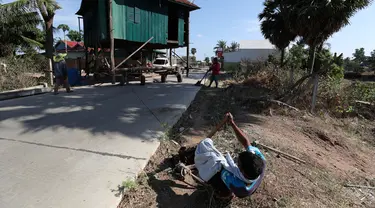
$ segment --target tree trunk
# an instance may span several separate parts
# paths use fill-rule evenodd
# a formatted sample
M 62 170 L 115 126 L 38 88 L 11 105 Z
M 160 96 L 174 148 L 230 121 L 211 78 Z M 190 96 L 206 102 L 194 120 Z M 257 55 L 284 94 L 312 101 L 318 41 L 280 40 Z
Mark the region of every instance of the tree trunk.
M 316 55 L 316 46 L 312 46 L 311 48 L 310 46 L 310 53 L 309 57 L 310 63 L 310 74 L 312 74 L 314 70 L 315 59 Z
M 318 74 L 315 74 L 313 78 L 314 80 L 313 90 L 312 101 L 311 108 L 311 112 L 312 114 L 315 110 L 316 105 L 317 97 L 318 88 L 319 78 Z
M 112 11 L 112 0 L 108 0 L 109 15 L 108 20 L 109 18 L 109 26 L 110 50 L 110 61 L 112 76 L 112 84 L 115 84 L 116 80 L 116 74 L 114 69 L 115 67 L 115 60 L 114 56 L 115 50 L 114 44 L 113 29 Z
M 52 64 L 48 64 L 48 70 L 47 68 L 46 78 L 47 78 L 49 83 L 52 85 L 53 81 L 54 80 L 51 80 L 53 70 L 53 22 L 54 16 L 52 16 L 47 19 L 45 19 L 46 35 L 46 40 L 45 47 L 46 55 L 47 59 L 50 59 L 50 61 Z
M 314 83 L 313 87 L 313 91 L 311 107 L 311 113 L 313 113 L 315 109 L 317 97 L 317 95 L 318 85 L 319 77 L 316 73 L 313 78 Z M 310 58 L 309 56 L 310 62 L 310 74 L 313 74 L 314 70 L 315 59 L 316 55 L 316 47 L 315 45 L 311 47 L 310 48 Z
M 294 82 L 294 66 L 292 66 L 290 70 L 290 85 L 292 86 Z
M 64 37 L 65 47 L 65 51 L 67 55 L 67 45 L 65 32 L 64 30 Z
M 284 65 L 285 50 L 285 48 L 281 49 L 281 50 L 280 65 L 282 69 Z
M 189 75 L 190 66 L 188 65 L 190 65 L 189 61 L 190 45 L 190 22 L 189 13 L 187 13 L 187 19 L 186 17 L 187 22 L 186 27 L 187 28 L 186 33 L 187 33 L 186 36 L 186 43 L 187 47 L 186 56 L 187 57 L 186 64 L 187 64 L 186 71 L 186 77 L 190 76 Z

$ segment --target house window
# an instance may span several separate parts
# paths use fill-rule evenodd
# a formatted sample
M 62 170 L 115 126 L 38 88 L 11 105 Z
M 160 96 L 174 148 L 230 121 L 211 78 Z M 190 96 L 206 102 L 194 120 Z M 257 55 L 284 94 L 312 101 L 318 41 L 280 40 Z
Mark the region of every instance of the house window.
M 141 13 L 139 8 L 135 7 L 127 7 L 127 14 L 128 22 L 135 23 L 135 24 L 139 24 L 140 22 L 141 17 L 140 13 Z

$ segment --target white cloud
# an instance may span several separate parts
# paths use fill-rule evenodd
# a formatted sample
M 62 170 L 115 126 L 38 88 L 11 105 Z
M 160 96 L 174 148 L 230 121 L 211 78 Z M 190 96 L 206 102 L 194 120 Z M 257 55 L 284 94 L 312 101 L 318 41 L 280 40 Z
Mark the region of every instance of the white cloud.
M 199 38 L 203 37 L 203 35 L 201 34 L 197 34 L 198 39 Z

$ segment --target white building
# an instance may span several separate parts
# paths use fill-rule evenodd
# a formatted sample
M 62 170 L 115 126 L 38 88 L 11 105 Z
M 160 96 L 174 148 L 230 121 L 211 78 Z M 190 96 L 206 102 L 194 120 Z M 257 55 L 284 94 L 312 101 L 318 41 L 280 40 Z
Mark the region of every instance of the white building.
M 280 52 L 267 40 L 243 40 L 245 41 L 240 41 L 240 46 L 238 51 L 230 52 L 226 52 L 223 54 L 225 63 L 238 63 L 245 59 L 247 60 L 254 61 L 266 60 L 267 59 L 269 55 L 274 54 L 272 55 L 276 55 Z

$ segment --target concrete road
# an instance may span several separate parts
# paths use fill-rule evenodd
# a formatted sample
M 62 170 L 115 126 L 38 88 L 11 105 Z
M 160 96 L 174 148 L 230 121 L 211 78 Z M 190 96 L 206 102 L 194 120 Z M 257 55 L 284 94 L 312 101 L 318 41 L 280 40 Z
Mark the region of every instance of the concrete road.
M 135 83 L 127 86 L 113 86 L 87 87 L 76 88 L 74 93 L 70 94 L 63 92 L 56 96 L 48 94 L 5 101 L 0 102 L 0 208 L 101 208 L 116 207 L 120 199 L 118 187 L 128 178 L 133 178 L 143 169 L 151 155 L 155 152 L 159 144 L 158 139 L 167 123 L 172 126 L 188 106 L 199 89 L 193 85 L 201 75 L 193 75 L 191 80 L 185 78 L 183 83 L 177 83 L 175 77 L 170 77 L 166 83 L 149 83 L 145 86 L 141 86 Z

